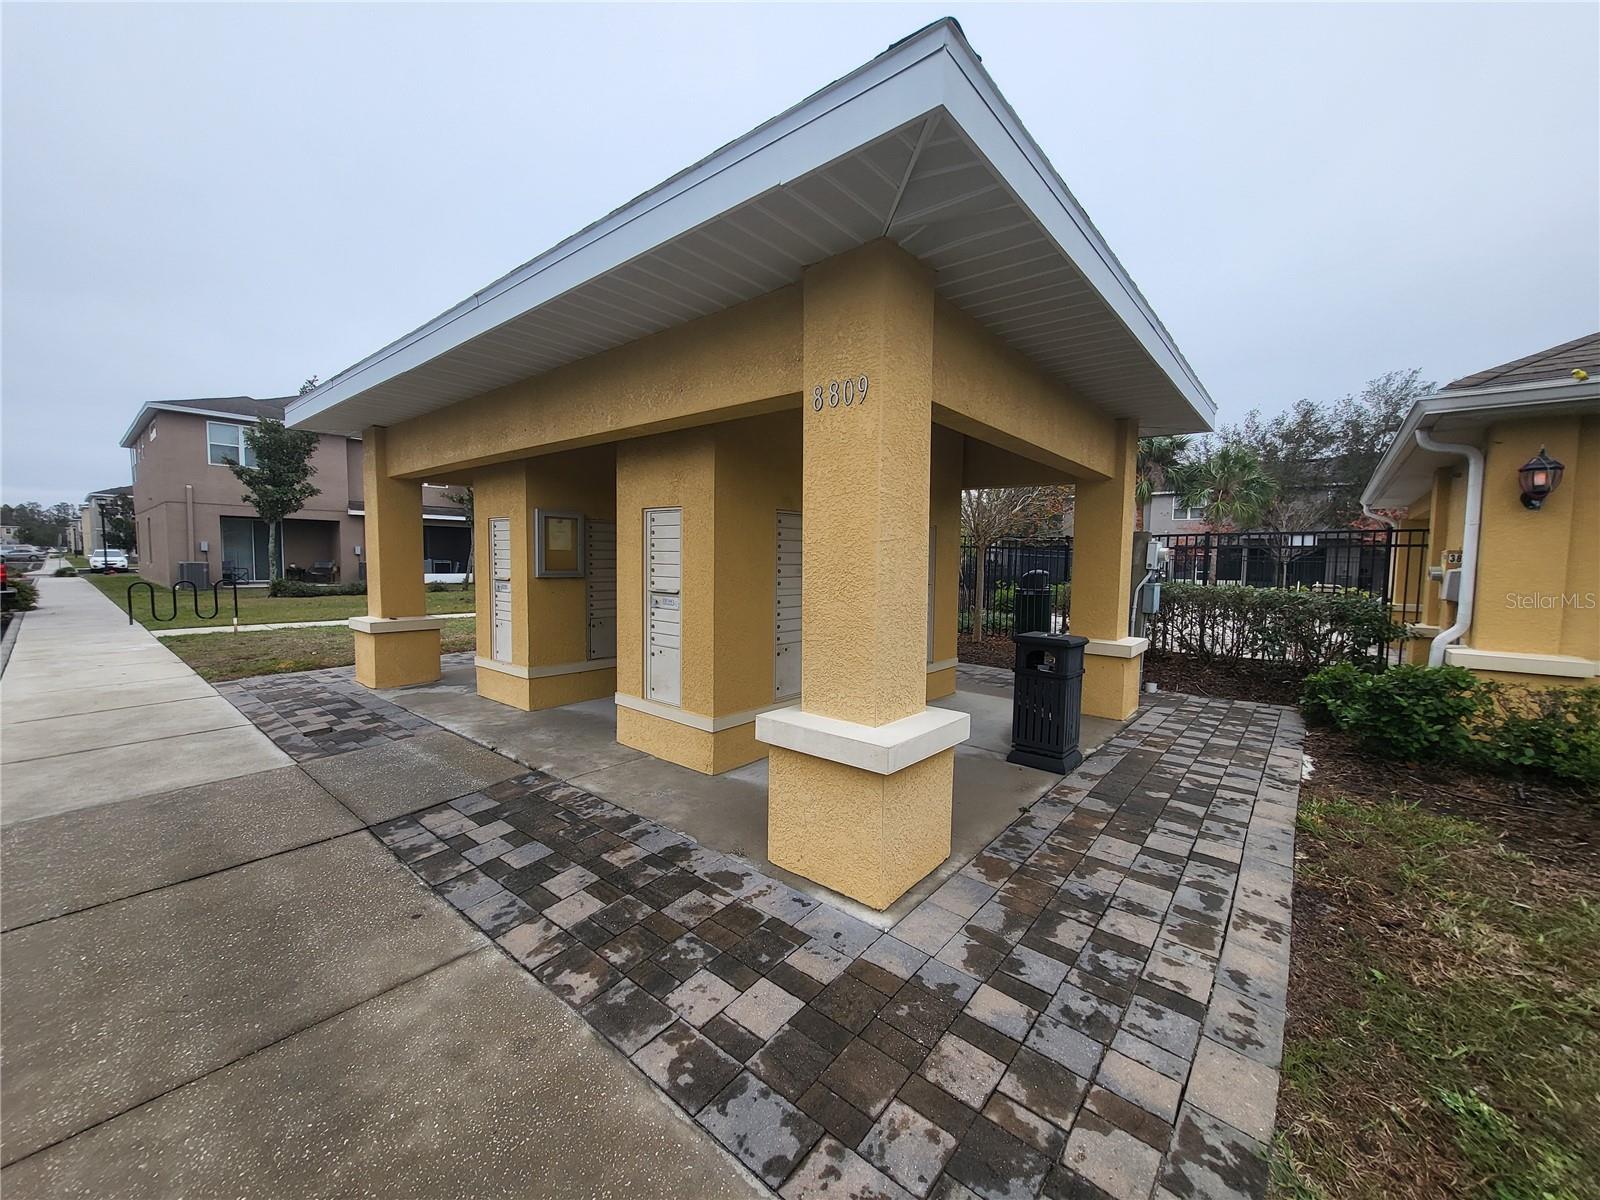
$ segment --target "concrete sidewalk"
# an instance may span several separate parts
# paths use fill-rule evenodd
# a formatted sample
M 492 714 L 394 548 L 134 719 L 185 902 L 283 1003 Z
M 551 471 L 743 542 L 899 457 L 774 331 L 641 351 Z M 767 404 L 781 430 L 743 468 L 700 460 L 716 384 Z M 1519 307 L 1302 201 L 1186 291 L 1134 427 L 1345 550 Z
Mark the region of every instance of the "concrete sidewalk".
M 0 683 L 0 763 L 4 766 L 5 788 L 0 803 L 0 825 L 81 807 L 143 796 L 287 765 L 291 760 L 210 686 L 138 624 L 128 625 L 123 614 L 85 580 L 37 575 L 41 607 L 26 615 Z
M 246 1197 L 670 1195 L 713 1198 L 761 1195 L 760 1186 L 599 1036 L 393 859 L 367 828 L 367 808 L 406 810 L 518 775 L 522 767 L 441 729 L 389 745 L 397 759 L 379 798 L 370 796 L 378 776 L 323 760 L 321 782 L 239 718 L 213 724 L 204 710 L 224 700 L 81 580 L 42 578 L 42 608 L 28 616 L 3 683 L 5 828 L 0 829 L 0 956 L 0 1187 L 9 1198 L 222 1195 Z

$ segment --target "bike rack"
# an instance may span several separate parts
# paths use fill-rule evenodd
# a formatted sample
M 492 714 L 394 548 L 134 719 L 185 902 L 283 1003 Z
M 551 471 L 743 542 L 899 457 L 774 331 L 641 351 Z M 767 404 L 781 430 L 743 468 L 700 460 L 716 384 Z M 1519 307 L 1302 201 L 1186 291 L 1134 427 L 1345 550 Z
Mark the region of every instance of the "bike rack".
M 213 597 L 212 613 L 201 612 L 198 586 L 190 580 L 180 580 L 171 587 L 172 612 L 166 616 L 160 615 L 156 603 L 156 588 L 147 580 L 136 580 L 128 586 L 125 603 L 129 624 L 135 623 L 132 598 L 136 589 L 143 587 L 149 594 L 149 604 L 153 621 L 166 622 L 176 620 L 179 608 L 178 595 L 181 590 L 187 589 L 191 595 L 194 614 L 199 620 L 211 620 L 220 613 L 220 589 L 225 586 L 231 588 L 233 611 L 233 627 L 238 627 L 238 606 L 237 583 L 219 581 L 209 587 Z

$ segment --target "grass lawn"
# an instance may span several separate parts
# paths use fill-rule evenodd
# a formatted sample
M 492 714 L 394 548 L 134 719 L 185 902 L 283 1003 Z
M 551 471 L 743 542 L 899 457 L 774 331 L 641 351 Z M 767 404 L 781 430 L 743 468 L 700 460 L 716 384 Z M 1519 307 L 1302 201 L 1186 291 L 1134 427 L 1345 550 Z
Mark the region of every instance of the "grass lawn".
M 336 595 L 271 598 L 264 588 L 239 588 L 239 624 L 256 624 L 341 619 L 367 613 L 366 595 Z M 193 601 L 186 591 L 179 598 L 179 611 L 176 620 L 158 622 L 151 618 L 149 593 L 141 588 L 134 596 L 134 617 L 148 628 L 164 629 L 231 625 L 232 615 L 231 592 L 223 588 L 219 616 L 202 620 L 195 615 Z M 473 612 L 474 588 L 451 585 L 449 590 L 425 592 L 427 611 L 431 616 Z M 138 579 L 137 574 L 88 574 L 82 575 L 124 611 L 128 586 Z M 157 587 L 156 607 L 163 615 L 170 610 L 172 594 L 170 589 Z M 209 611 L 211 596 L 208 590 L 199 597 L 201 611 Z
M 1600 813 L 1573 798 L 1525 784 L 1361 761 L 1340 738 L 1315 732 L 1307 748 L 1318 769 L 1302 792 L 1293 937 L 1293 968 L 1272 1193 L 1283 1200 L 1362 1198 L 1524 1200 L 1573 1200 L 1600 1195 Z
M 349 628 L 335 627 L 220 633 L 168 639 L 162 643 L 192 667 L 203 679 L 214 682 L 251 676 L 308 670 L 353 664 L 353 639 Z M 446 621 L 441 633 L 442 652 L 471 650 L 475 644 L 475 621 L 468 619 Z
M 89 563 L 87 556 L 81 555 L 72 555 L 67 558 L 68 564 L 81 571 L 87 570 Z

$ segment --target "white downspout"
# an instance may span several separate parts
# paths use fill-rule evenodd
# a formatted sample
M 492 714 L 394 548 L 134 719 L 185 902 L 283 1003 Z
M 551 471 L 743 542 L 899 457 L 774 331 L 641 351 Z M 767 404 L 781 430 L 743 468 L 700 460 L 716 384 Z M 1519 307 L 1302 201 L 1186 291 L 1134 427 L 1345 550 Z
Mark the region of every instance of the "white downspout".
M 1464 517 L 1461 571 L 1455 623 L 1432 638 L 1427 665 L 1434 668 L 1443 665 L 1446 648 L 1461 638 L 1471 626 L 1474 606 L 1477 558 L 1484 474 L 1484 454 L 1478 447 L 1467 444 L 1438 442 L 1419 428 L 1415 435 L 1418 446 L 1431 452 L 1458 455 L 1466 459 L 1468 467 L 1468 478 Z

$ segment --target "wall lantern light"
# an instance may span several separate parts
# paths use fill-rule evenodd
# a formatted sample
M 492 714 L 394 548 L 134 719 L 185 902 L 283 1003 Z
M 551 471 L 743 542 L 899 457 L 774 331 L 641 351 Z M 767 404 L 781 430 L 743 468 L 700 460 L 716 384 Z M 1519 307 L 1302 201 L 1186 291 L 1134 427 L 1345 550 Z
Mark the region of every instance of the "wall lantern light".
M 1523 505 L 1530 510 L 1540 510 L 1544 501 L 1559 486 L 1564 470 L 1563 464 L 1549 457 L 1542 446 L 1540 452 L 1519 469 L 1518 476 Z

